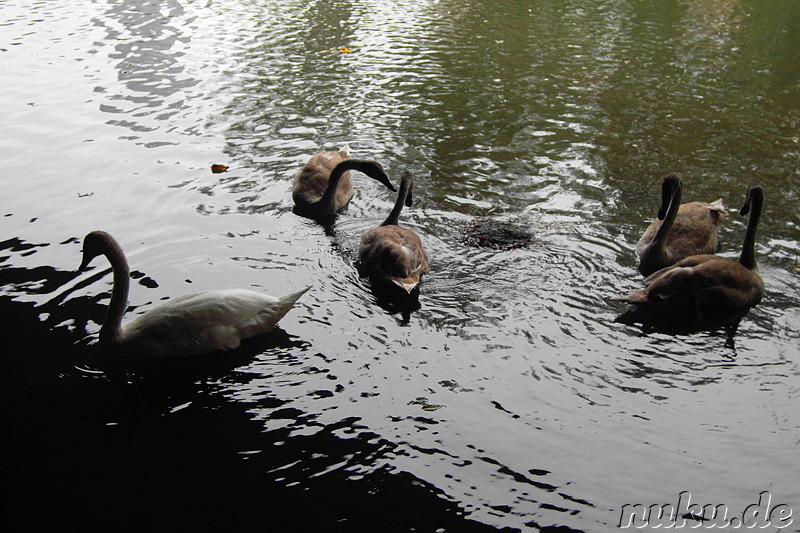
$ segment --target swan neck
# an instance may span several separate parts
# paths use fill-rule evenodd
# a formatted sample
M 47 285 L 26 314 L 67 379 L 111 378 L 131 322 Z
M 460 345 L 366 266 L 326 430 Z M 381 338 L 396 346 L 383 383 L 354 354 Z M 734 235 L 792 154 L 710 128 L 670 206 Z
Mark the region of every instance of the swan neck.
M 338 185 L 341 178 L 350 168 L 351 164 L 348 160 L 344 160 L 335 166 L 329 175 L 327 188 L 320 199 L 319 204 L 329 207 L 331 212 L 336 212 L 336 197 Z
M 675 221 L 682 198 L 682 188 L 679 184 L 673 192 L 666 214 L 662 223 L 653 239 L 653 242 L 662 245 L 666 242 L 667 237 Z
M 410 186 L 410 180 L 403 178 L 401 182 L 397 198 L 392 210 L 386 219 L 381 225 L 383 226 L 392 225 L 398 225 L 399 218 L 406 200 Z
M 128 263 L 121 248 L 115 243 L 109 243 L 104 253 L 111 265 L 113 274 L 113 285 L 111 298 L 104 322 L 101 328 L 100 337 L 103 342 L 119 343 L 123 338 L 122 319 L 126 310 L 130 284 L 130 275 Z
M 757 265 L 755 251 L 755 240 L 756 232 L 760 217 L 762 208 L 762 201 L 760 197 L 755 197 L 752 202 L 750 214 L 746 230 L 741 253 L 739 259 L 739 263 L 751 270 L 757 269 Z

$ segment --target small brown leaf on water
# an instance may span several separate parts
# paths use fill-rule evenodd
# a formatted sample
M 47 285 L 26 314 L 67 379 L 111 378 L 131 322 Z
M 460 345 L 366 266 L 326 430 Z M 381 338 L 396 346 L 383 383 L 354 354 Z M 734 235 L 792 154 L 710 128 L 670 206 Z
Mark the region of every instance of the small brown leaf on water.
M 352 53 L 352 49 L 346 46 L 342 46 L 337 49 L 342 53 L 348 53 L 346 54 Z
M 229 168 L 230 167 L 220 164 L 213 164 L 212 163 L 211 168 L 212 173 L 221 173 L 226 172 Z
M 434 411 L 444 407 L 443 405 L 431 404 L 427 398 L 423 397 L 419 397 L 414 400 L 408 402 L 408 405 L 420 405 L 422 410 L 429 411 Z

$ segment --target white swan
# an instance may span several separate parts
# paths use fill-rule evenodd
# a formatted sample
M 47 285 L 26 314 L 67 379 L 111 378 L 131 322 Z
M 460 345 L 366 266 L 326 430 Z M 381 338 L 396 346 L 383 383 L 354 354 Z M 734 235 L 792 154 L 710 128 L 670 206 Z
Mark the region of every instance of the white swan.
M 359 159 L 351 159 L 349 145 L 336 152 L 321 151 L 311 158 L 295 177 L 292 189 L 292 196 L 297 214 L 312 218 L 333 216 L 347 205 L 353 196 L 354 192 L 349 170 L 357 170 L 387 186 L 392 191 L 396 190 L 389 180 L 382 166 L 377 162 Z
M 279 298 L 245 289 L 231 289 L 181 296 L 146 312 L 124 326 L 121 322 L 126 309 L 130 283 L 129 267 L 121 247 L 111 235 L 102 231 L 93 231 L 84 238 L 82 260 L 79 270 L 85 270 L 96 256 L 105 255 L 113 270 L 113 286 L 111 300 L 99 336 L 101 345 L 119 350 L 123 355 L 139 358 L 166 358 L 199 354 L 237 348 L 242 340 L 269 331 L 292 307 L 309 288 Z

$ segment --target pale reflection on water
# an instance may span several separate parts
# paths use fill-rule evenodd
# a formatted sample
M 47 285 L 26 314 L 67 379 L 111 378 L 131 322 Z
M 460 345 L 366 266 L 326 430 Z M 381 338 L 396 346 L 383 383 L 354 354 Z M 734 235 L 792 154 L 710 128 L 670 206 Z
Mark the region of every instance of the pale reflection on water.
M 4 204 L 0 253 L 0 298 L 9 346 L 4 404 L 15 406 L 12 427 L 36 475 L 24 477 L 25 494 L 43 496 L 40 480 L 59 486 L 75 478 L 112 513 L 120 503 L 92 488 L 101 483 L 146 502 L 168 496 L 204 525 L 192 501 L 218 517 L 232 509 L 208 496 L 220 489 L 243 503 L 231 514 L 252 527 L 266 500 L 276 524 L 292 522 L 298 530 L 471 530 L 557 526 L 600 533 L 616 526 L 621 505 L 663 503 L 688 490 L 696 500 L 743 510 L 763 490 L 800 508 L 797 475 L 799 345 L 798 147 L 798 9 L 794 4 L 722 2 L 509 2 L 367 2 L 197 3 L 137 1 L 73 4 L 3 2 L 0 50 Z M 659 178 L 672 169 L 684 174 L 687 200 L 720 198 L 737 210 L 749 183 L 763 184 L 767 200 L 756 247 L 768 290 L 762 303 L 745 318 L 732 344 L 722 334 L 650 335 L 611 321 L 622 308 L 611 299 L 641 286 L 632 247 L 657 209 Z M 123 244 L 134 272 L 131 315 L 178 294 L 227 286 L 250 287 L 276 293 L 313 286 L 275 332 L 223 360 L 125 372 L 97 358 L 92 349 L 112 281 L 103 269 L 77 275 L 81 237 L 95 228 L 111 232 Z M 360 235 L 383 220 L 395 199 L 376 182 L 356 175 L 357 196 L 331 226 L 293 215 L 289 191 L 292 177 L 312 153 L 344 146 L 384 165 L 395 182 L 406 168 L 416 176 L 415 203 L 400 220 L 421 235 L 432 262 L 415 308 L 404 309 L 379 299 L 353 268 Z M 510 222 L 533 233 L 531 246 L 505 251 L 465 246 L 464 229 L 479 215 Z M 723 255 L 735 255 L 741 244 L 745 221 L 733 213 L 722 228 Z M 151 489 L 150 476 L 185 490 L 186 498 Z M 304 510 L 324 497 L 332 502 L 312 517 Z M 209 172 L 213 162 L 230 166 L 223 175 Z

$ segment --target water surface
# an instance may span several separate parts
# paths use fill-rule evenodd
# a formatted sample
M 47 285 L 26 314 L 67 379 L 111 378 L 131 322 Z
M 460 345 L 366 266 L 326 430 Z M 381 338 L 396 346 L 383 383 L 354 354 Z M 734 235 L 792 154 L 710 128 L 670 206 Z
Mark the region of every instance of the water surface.
M 0 45 L 3 212 L 0 240 L 0 299 L 6 343 L 3 395 L 20 473 L 13 478 L 25 509 L 55 508 L 64 519 L 92 525 L 98 516 L 130 516 L 131 524 L 151 524 L 158 510 L 201 529 L 391 531 L 535 530 L 555 526 L 588 532 L 612 531 L 626 503 L 673 503 L 684 490 L 700 503 L 722 503 L 737 514 L 765 491 L 799 511 L 800 267 L 798 199 L 800 98 L 800 4 L 786 1 L 554 2 L 413 1 L 219 2 L 6 2 L 0 3 Z M 721 232 L 722 255 L 736 256 L 746 222 L 736 214 L 748 184 L 762 184 L 767 197 L 756 248 L 767 290 L 762 303 L 743 320 L 732 342 L 717 332 L 672 337 L 612 323 L 622 307 L 611 299 L 642 286 L 632 248 L 657 209 L 659 180 L 669 170 L 684 174 L 686 200 L 723 198 L 731 210 Z M 133 273 L 130 316 L 179 294 L 234 285 L 280 294 L 313 286 L 274 332 L 219 360 L 124 371 L 99 358 L 93 349 L 112 280 L 105 265 L 77 274 L 82 236 L 96 228 L 113 233 L 127 252 Z M 374 181 L 356 175 L 357 196 L 330 227 L 294 215 L 289 192 L 293 176 L 313 153 L 349 144 L 356 156 L 381 161 L 395 182 L 406 168 L 416 175 L 415 205 L 403 211 L 402 222 L 420 234 L 432 261 L 415 310 L 408 314 L 376 298 L 353 266 L 360 235 L 383 221 L 394 200 Z M 476 216 L 510 221 L 534 232 L 534 245 L 509 251 L 468 247 L 462 232 Z M 230 166 L 223 175 L 209 172 L 213 162 Z M 53 518 L 38 511 L 29 520 Z

